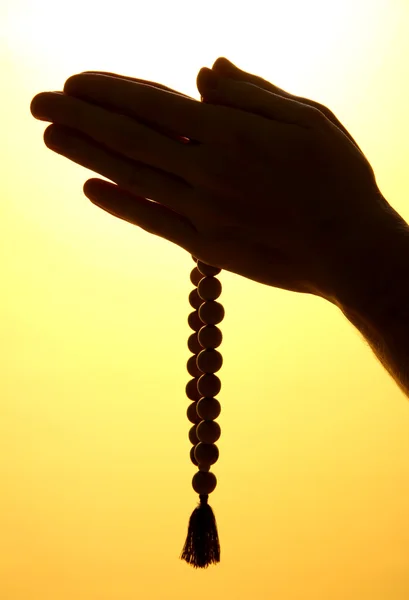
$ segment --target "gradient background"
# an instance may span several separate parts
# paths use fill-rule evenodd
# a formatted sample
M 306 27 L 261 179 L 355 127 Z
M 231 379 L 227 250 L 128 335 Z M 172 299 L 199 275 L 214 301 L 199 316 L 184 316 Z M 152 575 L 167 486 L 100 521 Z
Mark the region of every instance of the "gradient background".
M 0 505 L 0 600 L 265 600 L 408 600 L 409 588 L 409 402 L 372 353 L 363 338 L 335 306 L 319 298 L 268 287 L 227 272 L 220 273 L 225 311 L 222 371 L 220 459 L 213 468 L 219 482 L 210 499 L 218 524 L 221 546 L 221 564 L 198 571 L 179 560 L 189 517 L 198 499 L 190 484 L 195 468 L 189 458 L 186 382 L 187 347 L 191 257 L 181 248 L 101 211 L 83 195 L 82 185 L 96 174 L 45 148 L 42 136 L 47 124 L 34 120 L 29 109 L 32 96 L 42 91 L 62 90 L 66 78 L 84 70 L 110 71 L 156 81 L 200 99 L 195 83 L 197 72 L 221 56 L 291 92 L 320 101 L 331 108 L 361 146 L 373 167 L 383 195 L 409 221 L 407 160 L 409 155 L 409 6 L 407 0 L 282 2 L 192 2 L 108 3 L 72 0 L 65 5 L 45 0 L 6 0 L 0 7 L 2 88 L 1 201 L 1 252 Z

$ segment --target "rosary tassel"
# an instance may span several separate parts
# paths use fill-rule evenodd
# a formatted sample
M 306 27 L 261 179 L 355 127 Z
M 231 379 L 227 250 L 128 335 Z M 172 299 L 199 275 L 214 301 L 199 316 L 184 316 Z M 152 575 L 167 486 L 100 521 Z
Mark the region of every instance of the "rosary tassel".
M 207 502 L 208 495 L 200 495 L 200 503 L 194 510 L 190 518 L 187 537 L 181 557 L 184 560 L 195 568 L 206 568 L 211 564 L 220 562 L 220 548 L 216 521 L 212 509 Z

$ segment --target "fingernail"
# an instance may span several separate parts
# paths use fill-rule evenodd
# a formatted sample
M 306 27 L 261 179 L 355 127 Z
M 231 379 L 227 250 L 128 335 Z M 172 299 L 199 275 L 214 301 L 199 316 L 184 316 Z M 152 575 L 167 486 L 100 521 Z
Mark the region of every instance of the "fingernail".
M 218 77 L 214 72 L 209 69 L 202 72 L 202 81 L 205 87 L 209 89 L 216 89 L 218 84 Z

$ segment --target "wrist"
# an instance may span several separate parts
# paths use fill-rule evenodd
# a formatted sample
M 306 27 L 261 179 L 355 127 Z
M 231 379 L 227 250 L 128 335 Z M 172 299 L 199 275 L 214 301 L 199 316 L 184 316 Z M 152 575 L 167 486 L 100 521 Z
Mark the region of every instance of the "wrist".
M 372 323 L 384 322 L 404 301 L 401 296 L 406 288 L 409 297 L 409 226 L 401 216 L 385 201 L 385 206 L 366 228 L 358 248 L 348 257 L 348 264 L 339 271 L 340 277 L 335 296 L 335 302 L 345 315 L 357 315 Z

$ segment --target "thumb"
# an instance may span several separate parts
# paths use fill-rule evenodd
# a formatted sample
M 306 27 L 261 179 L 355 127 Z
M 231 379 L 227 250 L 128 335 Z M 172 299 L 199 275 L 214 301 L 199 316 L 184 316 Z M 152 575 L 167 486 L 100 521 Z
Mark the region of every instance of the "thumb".
M 206 103 L 234 108 L 270 119 L 293 124 L 310 125 L 314 118 L 322 120 L 324 118 L 321 112 L 315 108 L 266 90 L 250 83 L 232 79 L 218 75 L 215 71 L 203 67 L 199 72 L 197 78 L 197 88 Z

